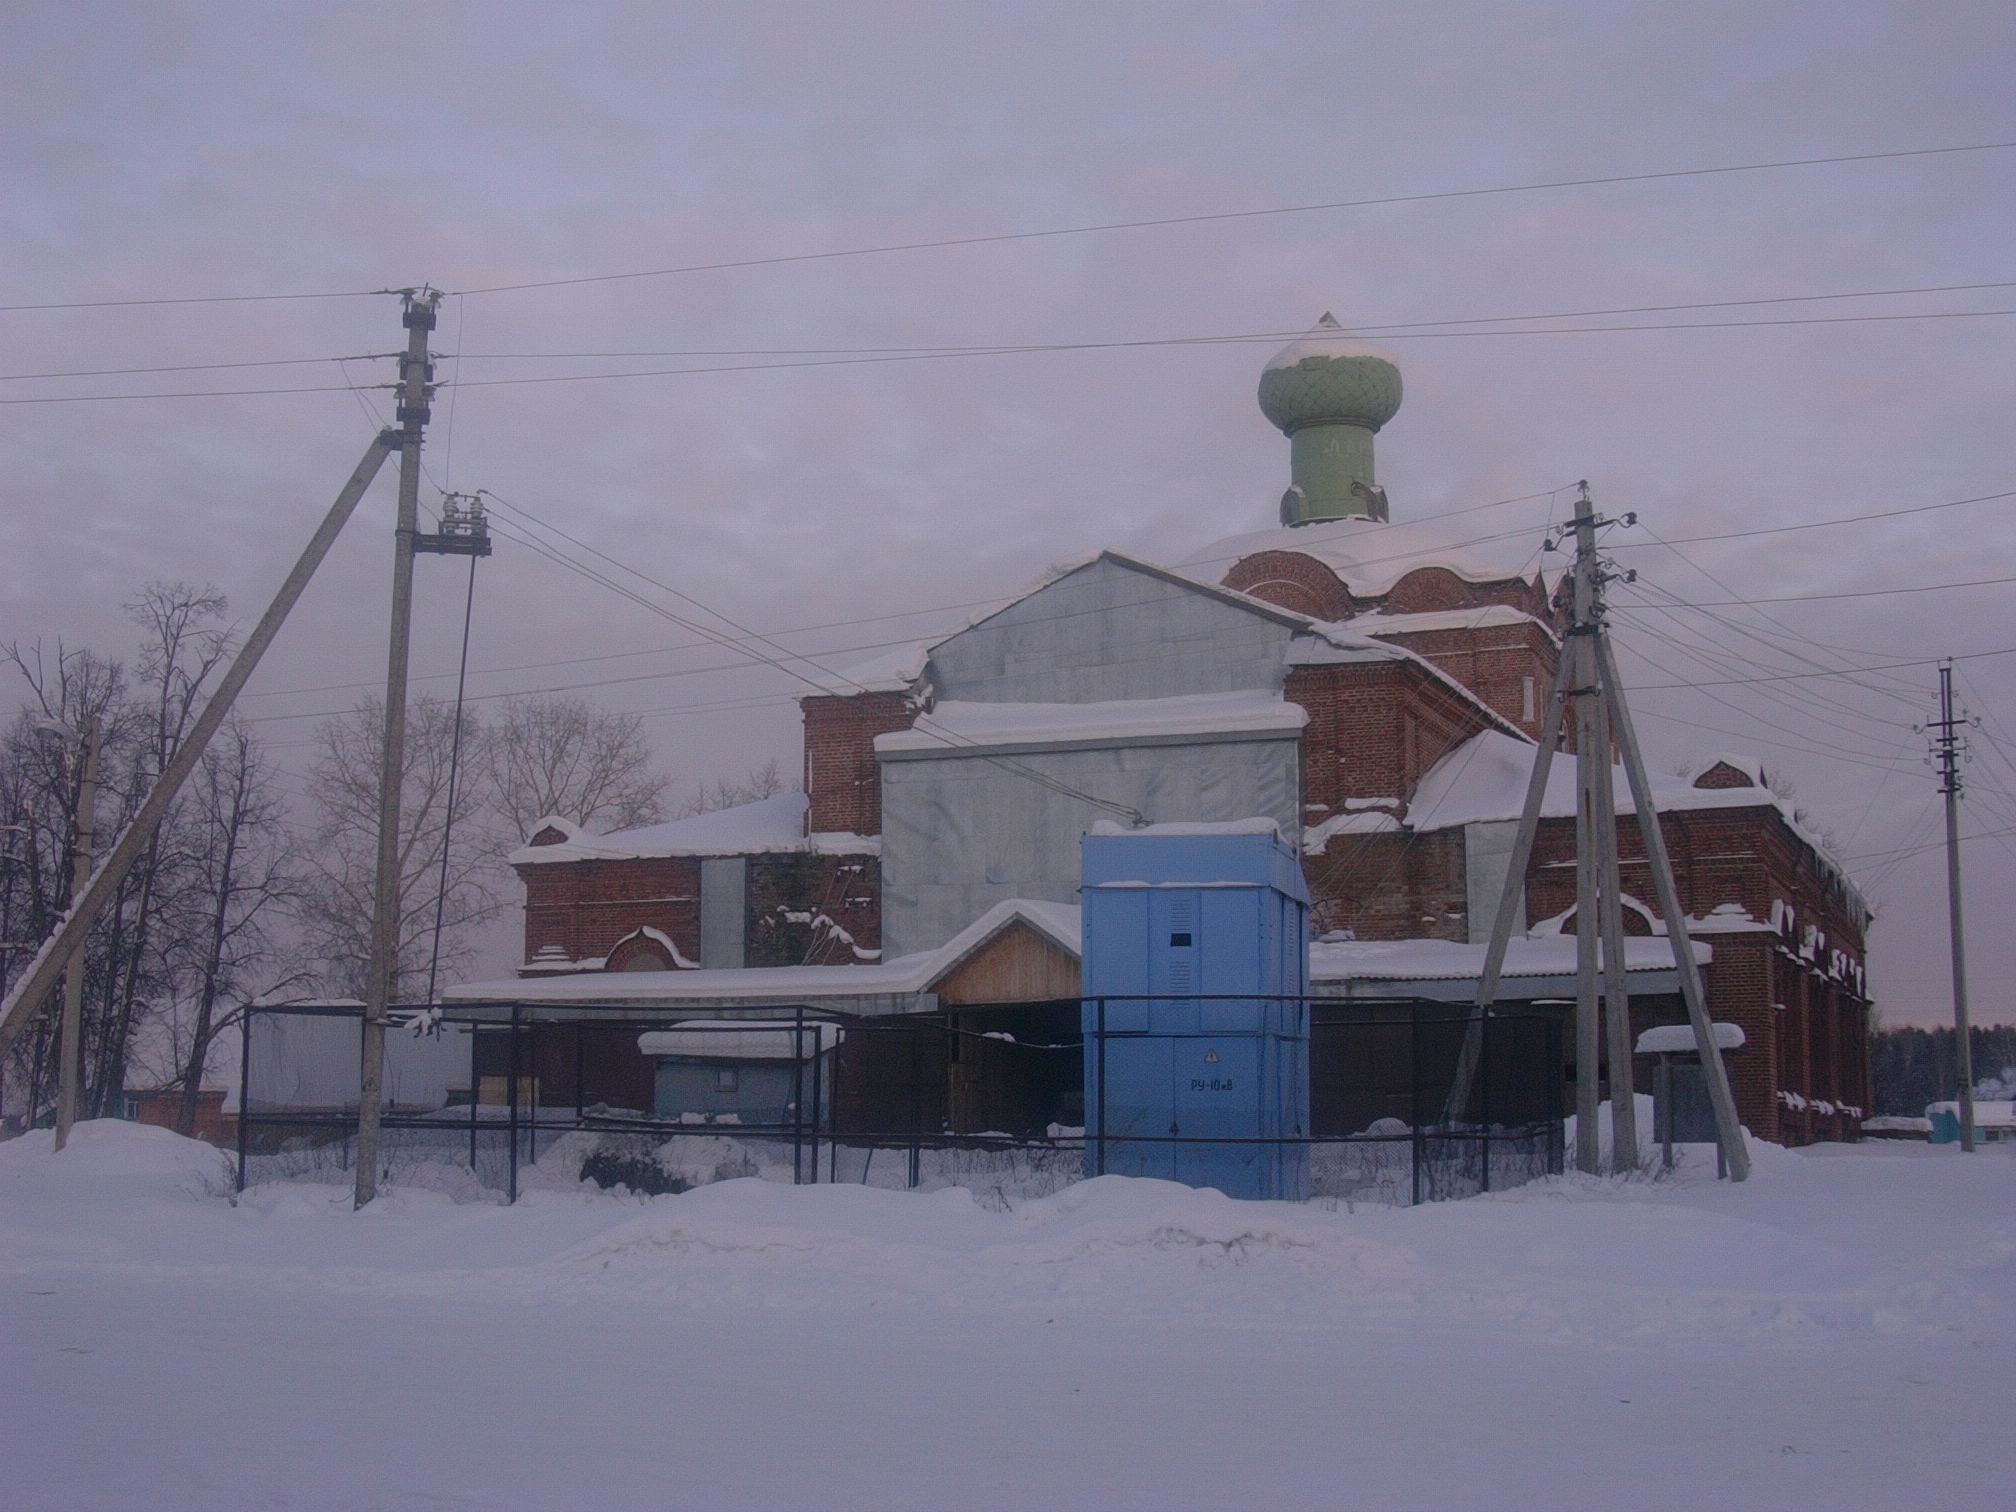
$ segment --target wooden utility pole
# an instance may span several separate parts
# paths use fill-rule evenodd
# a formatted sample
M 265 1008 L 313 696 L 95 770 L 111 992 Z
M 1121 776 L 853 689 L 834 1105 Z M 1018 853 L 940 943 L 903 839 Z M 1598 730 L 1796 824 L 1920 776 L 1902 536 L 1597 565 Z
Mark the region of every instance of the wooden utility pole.
M 75 1121 L 79 1102 L 81 1067 L 82 1006 L 86 967 L 86 939 L 80 936 L 65 970 L 60 1034 L 58 1099 L 53 1148 L 63 1150 Z M 80 768 L 76 812 L 71 898 L 82 898 L 91 879 L 95 823 L 95 799 L 101 730 L 101 719 L 95 714 L 88 717 L 78 738 Z
M 1953 1012 L 1955 1021 L 1960 1141 L 1963 1151 L 1974 1152 L 1975 1139 L 1970 1017 L 1965 960 L 1958 808 L 1962 787 L 1960 767 L 1965 745 L 1961 731 L 1969 721 L 1964 712 L 1956 719 L 1953 696 L 1952 663 L 1950 658 L 1940 664 L 1940 718 L 1930 727 L 1938 732 L 1932 742 L 1944 802 Z
M 400 829 L 415 542 L 417 533 L 421 446 L 432 392 L 428 336 L 435 326 L 439 294 L 424 288 L 406 294 L 403 318 L 409 345 L 402 359 L 398 409 L 401 464 L 395 534 L 390 629 L 380 773 L 377 851 L 362 1033 L 359 1116 L 353 1203 L 360 1209 L 376 1197 L 380 1141 L 385 1018 L 396 985 L 401 915 Z
M 1596 516 L 1585 482 L 1570 529 L 1577 545 L 1570 583 L 1568 627 L 1479 984 L 1473 1017 L 1459 1060 L 1444 1121 L 1458 1122 L 1469 1099 L 1488 1017 L 1495 1003 L 1546 794 L 1549 772 L 1571 700 L 1574 705 L 1577 769 L 1577 1166 L 1590 1173 L 1599 1167 L 1597 1063 L 1607 1038 L 1611 1070 L 1614 1170 L 1635 1168 L 1637 1149 L 1629 1007 L 1617 845 L 1612 744 L 1623 761 L 1655 891 L 1703 1068 L 1724 1160 L 1732 1180 L 1746 1179 L 1750 1165 L 1726 1072 L 1707 1013 L 1704 993 L 1648 778 L 1609 640 L 1602 589 L 1607 577 L 1596 546 L 1596 531 L 1616 522 Z

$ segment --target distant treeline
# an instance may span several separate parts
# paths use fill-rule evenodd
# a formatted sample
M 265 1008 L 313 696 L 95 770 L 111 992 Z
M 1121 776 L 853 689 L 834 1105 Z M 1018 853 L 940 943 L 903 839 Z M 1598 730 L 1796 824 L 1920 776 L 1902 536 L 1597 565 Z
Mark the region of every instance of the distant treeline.
M 1957 1095 L 1955 1031 L 1950 1028 L 1927 1029 L 1904 1027 L 1877 1031 L 1872 1037 L 1870 1048 L 1875 1110 L 1877 1116 L 1922 1116 L 1928 1103 L 1952 1099 Z M 1973 1027 L 1970 1037 L 1973 1076 L 1977 1082 L 1993 1078 L 2016 1065 L 2016 1026 Z

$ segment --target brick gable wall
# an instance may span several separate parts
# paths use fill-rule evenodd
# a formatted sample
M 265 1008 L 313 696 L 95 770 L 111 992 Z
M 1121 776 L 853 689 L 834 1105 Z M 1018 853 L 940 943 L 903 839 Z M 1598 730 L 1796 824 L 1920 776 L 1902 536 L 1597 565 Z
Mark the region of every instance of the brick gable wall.
M 1309 712 L 1301 749 L 1305 817 L 1314 822 L 1342 809 L 1345 799 L 1410 800 L 1422 774 L 1450 749 L 1490 726 L 1490 722 L 1469 702 L 1416 664 L 1400 661 L 1295 667 L 1288 674 L 1283 695 Z
M 515 868 L 526 888 L 525 959 L 531 962 L 546 947 L 559 946 L 570 961 L 604 957 L 621 938 L 646 925 L 665 932 L 688 959 L 699 959 L 699 861 L 693 857 L 539 863 Z
M 808 824 L 811 833 L 879 834 L 881 830 L 880 773 L 872 745 L 876 735 L 911 728 L 917 712 L 907 693 L 877 692 L 844 696 L 817 695 L 800 699 L 804 734 L 804 789 L 809 799 Z

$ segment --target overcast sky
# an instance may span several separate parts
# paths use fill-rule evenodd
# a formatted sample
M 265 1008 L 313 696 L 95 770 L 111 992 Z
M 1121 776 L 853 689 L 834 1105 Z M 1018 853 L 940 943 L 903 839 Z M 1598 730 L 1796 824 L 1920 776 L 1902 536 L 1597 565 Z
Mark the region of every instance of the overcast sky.
M 2006 4 L 1034 5 L 51 5 L 15 0 L 0 23 L 5 239 L 0 304 L 324 293 L 353 297 L 4 311 L 4 399 L 0 417 L 0 638 L 126 649 L 119 603 L 150 577 L 215 582 L 249 624 L 386 413 L 387 360 L 403 340 L 389 287 L 445 288 L 429 488 L 492 489 L 514 536 L 542 523 L 653 580 L 832 662 L 936 627 L 1101 544 L 1167 560 L 1274 519 L 1288 454 L 1252 397 L 1274 339 L 1330 310 L 1400 353 L 1407 401 L 1377 445 L 1394 512 L 1522 564 L 1578 478 L 1645 525 L 1613 542 L 1644 579 L 1621 593 L 1620 635 L 1655 764 L 1749 749 L 1789 780 L 1879 907 L 1872 972 L 1887 1020 L 1934 1019 L 1948 1010 L 1937 797 L 1920 753 L 1937 658 L 2016 649 L 2010 585 L 1823 599 L 2016 575 L 2010 499 L 1812 530 L 1657 546 L 2016 490 L 2016 314 L 2016 295 L 2016 277 L 2015 150 L 1991 150 L 1486 194 L 481 293 L 491 287 L 1105 224 L 2016 140 L 2016 10 Z M 644 711 L 663 760 L 687 785 L 797 753 L 793 679 L 729 660 L 671 621 L 510 540 L 479 570 L 473 688 L 481 695 L 589 684 L 609 706 Z M 386 471 L 245 700 L 289 761 L 308 754 L 315 720 L 382 680 L 392 471 Z M 1983 715 L 1967 808 L 1973 978 L 1980 1018 L 2012 1017 L 2016 655 L 1962 662 L 1966 701 Z M 421 561 L 415 687 L 452 689 L 462 564 Z M 911 349 L 1153 342 L 1166 344 L 913 359 Z M 296 364 L 66 378 L 19 375 L 282 360 Z M 624 579 L 655 606 L 692 615 L 669 591 Z M 506 383 L 674 367 L 684 375 Z M 232 397 L 86 399 L 224 390 Z

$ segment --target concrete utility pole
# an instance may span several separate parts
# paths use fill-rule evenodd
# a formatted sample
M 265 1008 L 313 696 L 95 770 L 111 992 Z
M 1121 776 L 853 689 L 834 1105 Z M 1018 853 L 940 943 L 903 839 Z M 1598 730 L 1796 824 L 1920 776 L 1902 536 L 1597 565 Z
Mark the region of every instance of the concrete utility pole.
M 80 937 L 65 969 L 59 1056 L 59 1089 L 54 1141 L 56 1151 L 64 1148 L 76 1118 L 79 1101 L 81 1067 L 82 1004 L 86 964 L 85 938 Z M 95 798 L 101 726 L 98 715 L 89 716 L 78 739 L 80 764 L 71 891 L 72 899 L 81 898 L 90 884 L 95 825 Z
M 27 1022 L 30 1011 L 50 994 L 71 955 L 81 948 L 90 927 L 119 888 L 222 723 L 338 535 L 398 439 L 397 433 L 386 431 L 373 438 L 364 455 L 193 726 L 80 897 L 75 897 L 57 929 L 41 944 L 25 972 L 0 1001 L 0 1055 L 4 1055 Z
M 1960 766 L 1966 743 L 1960 731 L 1970 722 L 1964 712 L 1956 718 L 1953 697 L 1953 662 L 1949 659 L 1940 664 L 1940 718 L 1929 727 L 1938 732 L 1931 740 L 1944 800 L 1953 1010 L 1955 1020 L 1960 1140 L 1963 1151 L 1975 1151 L 1973 1082 L 1971 1060 L 1971 1028 L 1965 961 L 1958 808 L 1962 788 Z
M 403 318 L 409 345 L 402 359 L 397 413 L 401 451 L 379 799 L 379 825 L 360 1067 L 360 1095 L 354 1203 L 360 1209 L 376 1197 L 380 1140 L 385 1017 L 396 984 L 400 927 L 400 830 L 415 543 L 417 533 L 421 446 L 432 392 L 428 336 L 435 326 L 439 293 L 425 288 L 406 294 Z
M 1585 482 L 1571 530 L 1577 555 L 1570 579 L 1570 619 L 1522 813 L 1445 1119 L 1456 1123 L 1467 1105 L 1490 1010 L 1495 1003 L 1540 820 L 1551 765 L 1571 700 L 1574 706 L 1577 769 L 1577 1167 L 1593 1174 L 1599 1166 L 1597 1062 L 1607 1039 L 1611 1071 L 1614 1169 L 1635 1169 L 1638 1155 L 1615 806 L 1612 743 L 1623 760 L 1647 860 L 1715 1116 L 1719 1144 L 1732 1180 L 1745 1180 L 1750 1167 L 1725 1067 L 1714 1041 L 1703 990 L 1655 804 L 1611 648 L 1602 589 L 1609 576 L 1597 552 L 1596 532 L 1616 522 L 1596 516 Z

